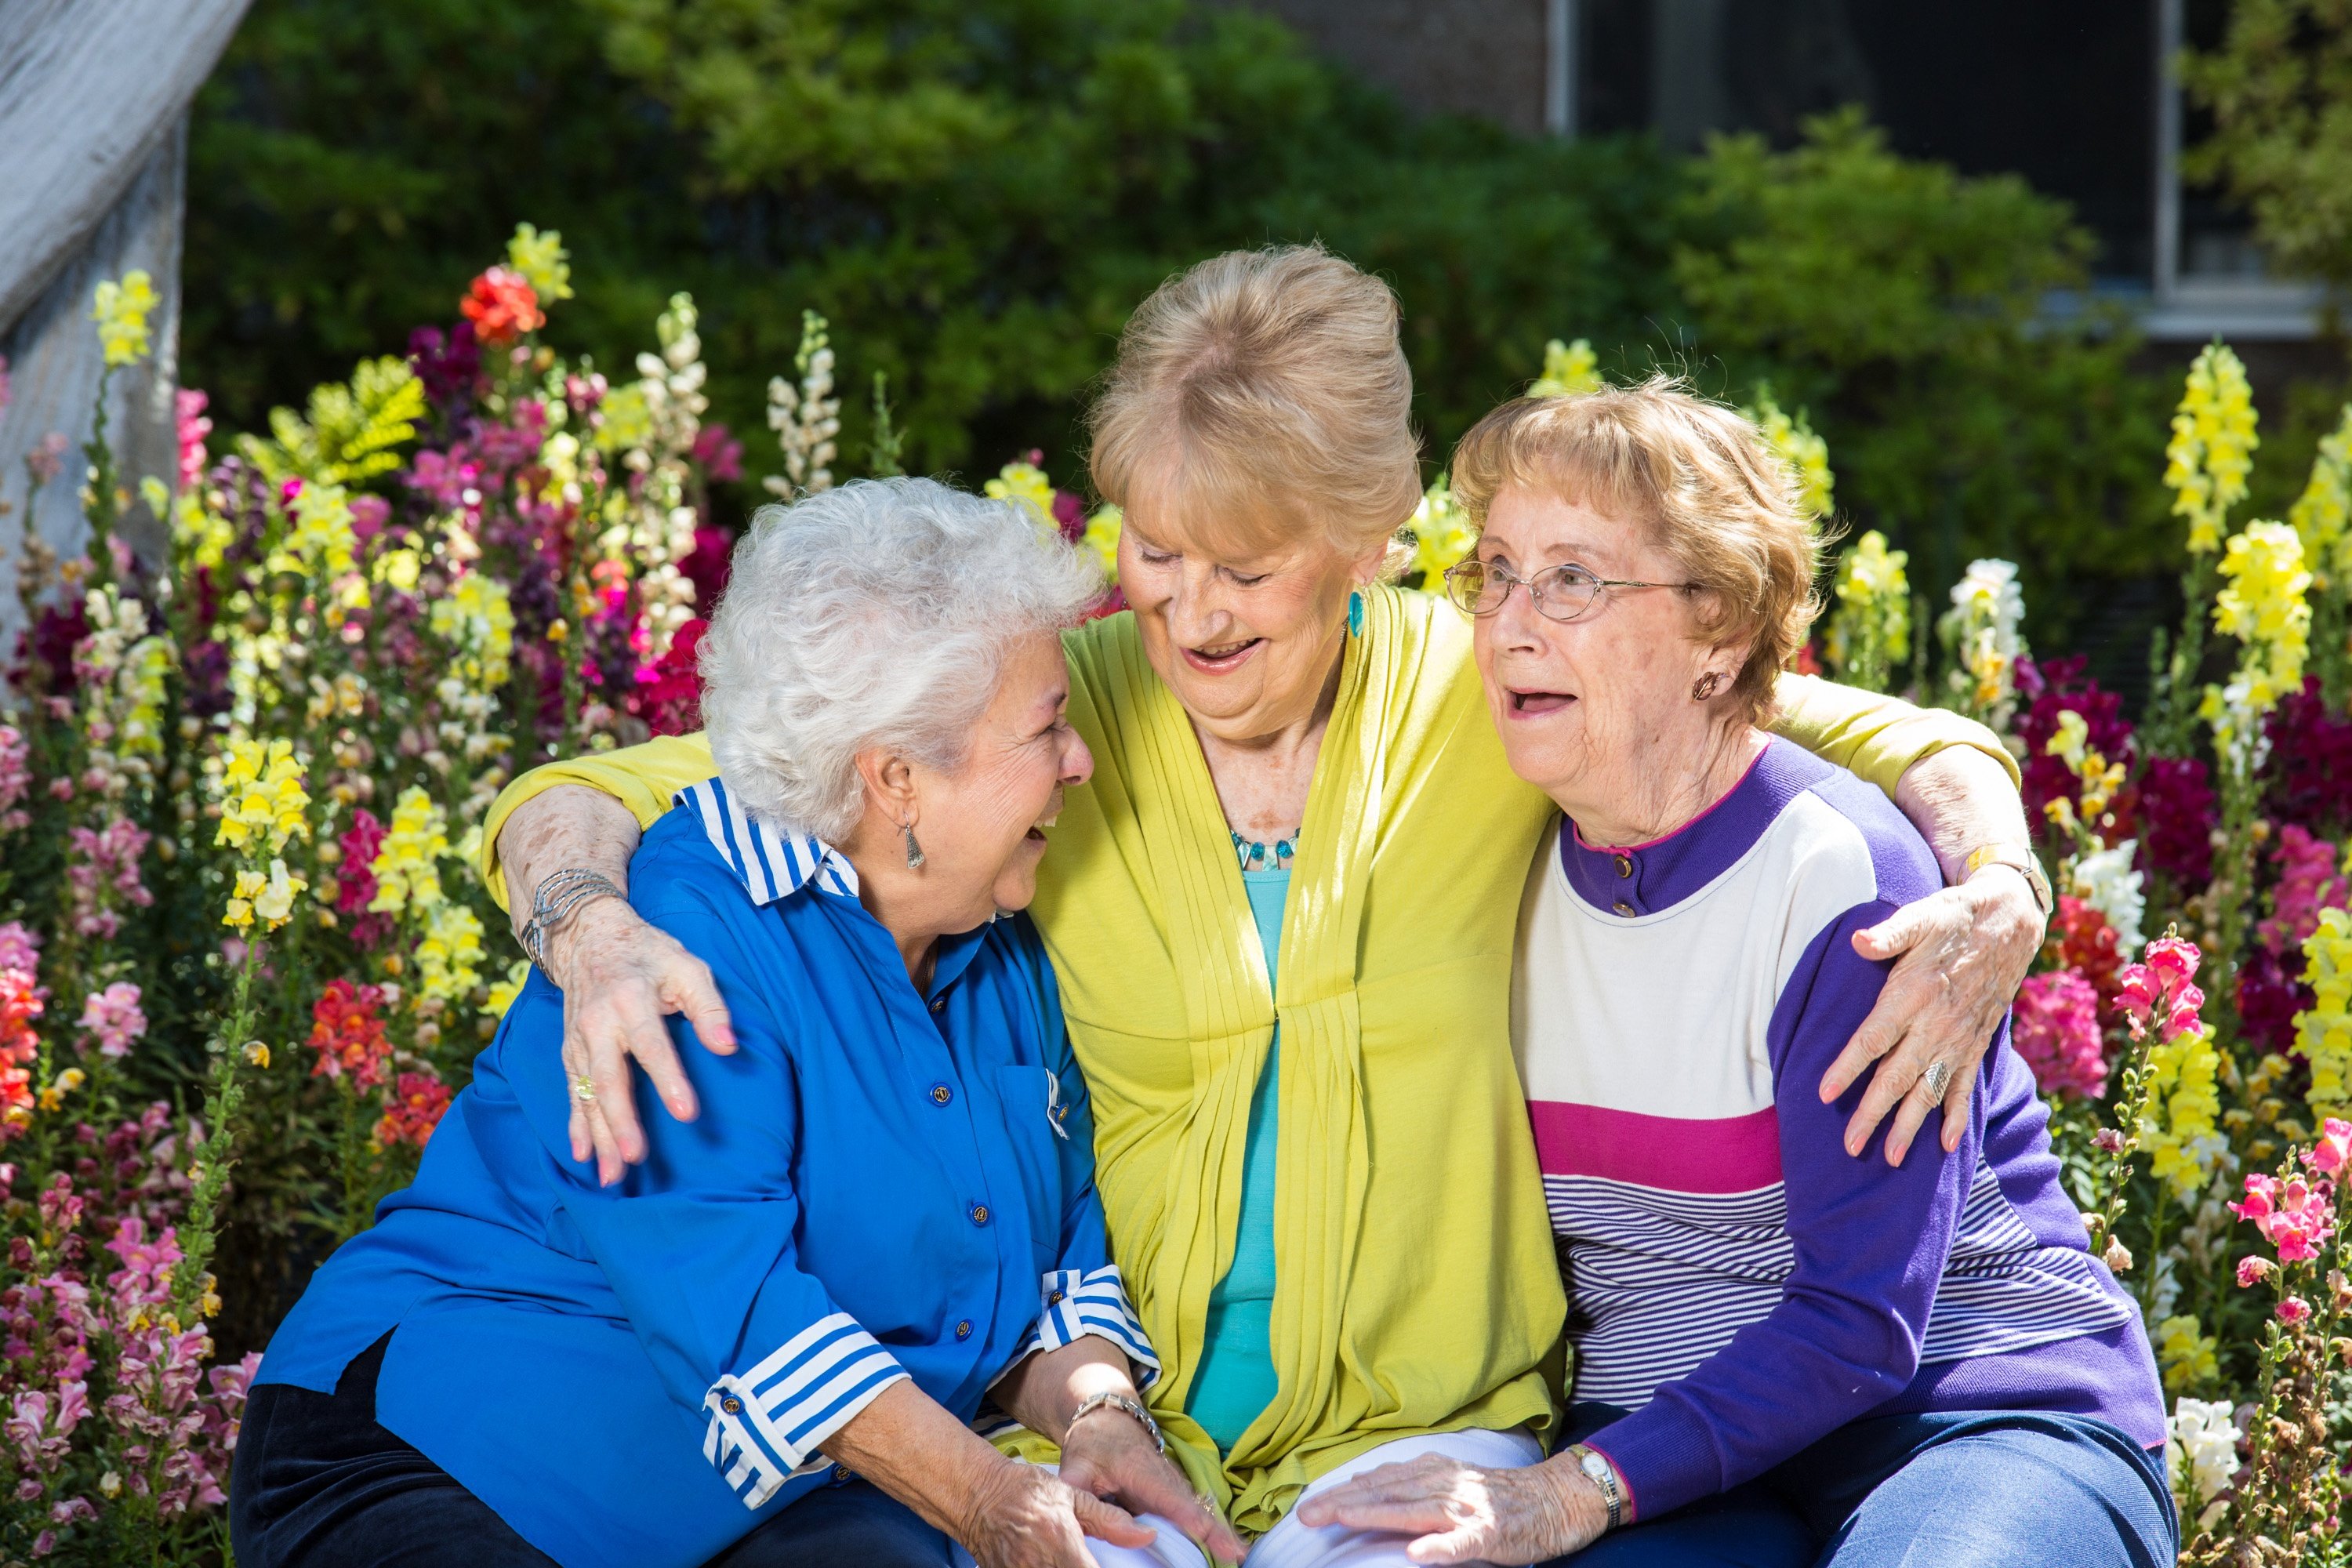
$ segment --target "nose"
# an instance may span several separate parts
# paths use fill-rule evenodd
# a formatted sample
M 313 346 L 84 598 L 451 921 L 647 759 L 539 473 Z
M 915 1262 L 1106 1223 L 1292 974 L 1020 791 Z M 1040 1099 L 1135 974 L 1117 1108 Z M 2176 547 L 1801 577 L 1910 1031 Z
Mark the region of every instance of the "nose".
M 1478 620 L 1477 628 L 1496 648 L 1529 649 L 1542 647 L 1545 641 L 1545 619 L 1536 606 L 1533 588 L 1524 584 L 1513 584 L 1502 605 L 1492 614 Z
M 1060 783 L 1064 787 L 1078 787 L 1088 782 L 1094 770 L 1094 760 L 1085 741 L 1073 730 L 1065 746 L 1061 762 Z
M 1169 626 L 1177 641 L 1190 647 L 1213 642 L 1227 630 L 1232 617 L 1218 589 L 1220 578 L 1213 563 L 1186 558 L 1169 593 L 1166 612 Z

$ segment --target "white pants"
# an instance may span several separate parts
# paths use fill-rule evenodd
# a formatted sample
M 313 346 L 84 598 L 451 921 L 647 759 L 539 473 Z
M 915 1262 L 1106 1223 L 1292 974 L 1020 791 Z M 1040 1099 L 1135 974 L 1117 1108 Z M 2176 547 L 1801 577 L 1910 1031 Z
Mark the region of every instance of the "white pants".
M 1246 1559 L 1248 1568 L 1412 1568 L 1404 1551 L 1411 1538 L 1393 1532 L 1360 1530 L 1338 1524 L 1312 1530 L 1299 1523 L 1293 1511 L 1256 1542 Z M 1540 1444 L 1526 1431 L 1467 1430 L 1400 1439 L 1375 1448 L 1339 1467 L 1311 1483 L 1299 1497 L 1300 1501 L 1366 1470 L 1433 1453 L 1488 1469 L 1532 1465 L 1544 1458 Z M 1158 1539 L 1146 1548 L 1122 1548 L 1090 1540 L 1087 1544 L 1099 1568 L 1207 1568 L 1206 1559 L 1176 1525 L 1156 1516 L 1144 1516 L 1142 1522 L 1158 1531 Z

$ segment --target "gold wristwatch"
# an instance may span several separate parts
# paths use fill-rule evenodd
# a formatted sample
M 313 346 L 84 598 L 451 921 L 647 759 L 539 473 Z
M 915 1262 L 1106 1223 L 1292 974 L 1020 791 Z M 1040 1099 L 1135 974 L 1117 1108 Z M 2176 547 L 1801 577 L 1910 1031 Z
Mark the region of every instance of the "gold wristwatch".
M 1595 1483 L 1601 1493 L 1606 1508 L 1608 1527 L 1612 1530 L 1620 1527 L 1623 1521 L 1624 1503 L 1623 1488 L 1612 1464 L 1606 1457 L 1583 1444 L 1575 1444 L 1566 1450 L 1583 1473 Z
M 1962 882 L 1985 867 L 1998 865 L 2017 869 L 2026 879 L 2045 921 L 2054 912 L 2054 898 L 2051 882 L 2037 858 L 2028 850 L 2015 845 L 1996 843 L 1980 847 L 1969 852 L 1964 862 Z

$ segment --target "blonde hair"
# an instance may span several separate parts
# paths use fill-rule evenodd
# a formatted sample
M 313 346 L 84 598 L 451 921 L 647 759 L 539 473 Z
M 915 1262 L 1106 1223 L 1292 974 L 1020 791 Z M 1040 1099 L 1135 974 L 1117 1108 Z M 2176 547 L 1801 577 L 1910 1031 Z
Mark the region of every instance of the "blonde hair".
M 1822 544 L 1818 521 L 1803 505 L 1801 479 L 1744 415 L 1696 396 L 1676 379 L 1659 375 L 1639 384 L 1575 395 L 1520 399 L 1490 412 L 1461 440 L 1452 467 L 1452 489 L 1474 525 L 1481 527 L 1498 490 L 1514 483 L 1559 496 L 1610 517 L 1638 521 L 1698 587 L 1698 636 L 1716 647 L 1747 642 L 1750 649 L 1732 688 L 1752 722 L 1769 717 L 1776 678 L 1803 644 L 1821 605 L 1814 590 Z
M 1398 304 L 1387 285 L 1316 246 L 1283 246 L 1215 256 L 1162 284 L 1133 314 L 1091 415 L 1093 483 L 1103 499 L 1127 508 L 1139 489 L 1166 500 L 1207 547 L 1250 555 L 1297 542 L 1302 516 L 1320 524 L 1334 545 L 1353 555 L 1393 537 L 1420 501 L 1419 442 L 1410 420 L 1412 376 L 1398 338 Z

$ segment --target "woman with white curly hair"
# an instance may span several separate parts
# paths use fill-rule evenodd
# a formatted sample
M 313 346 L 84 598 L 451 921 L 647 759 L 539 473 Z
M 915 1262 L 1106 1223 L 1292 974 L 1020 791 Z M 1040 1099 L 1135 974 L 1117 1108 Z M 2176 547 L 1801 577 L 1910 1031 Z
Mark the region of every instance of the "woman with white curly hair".
M 321 1269 L 268 1350 L 246 1422 L 233 1485 L 233 1542 L 247 1565 L 409 1563 L 946 1567 L 961 1545 L 990 1568 L 1085 1568 L 1084 1535 L 1135 1548 L 1172 1528 L 1230 1557 L 1241 1547 L 1166 1458 L 1141 1396 L 1160 1368 L 1111 1259 L 1094 1184 L 1092 1116 L 1040 940 L 1026 917 L 1049 826 L 1094 763 L 1066 715 L 1070 689 L 1059 637 L 1101 593 L 1093 569 L 1013 510 L 921 479 L 861 483 L 758 515 L 705 643 L 706 714 L 717 773 L 682 787 L 628 868 L 637 914 L 706 962 L 734 1025 L 723 1049 L 681 1051 L 711 1112 L 693 1124 L 649 1116 L 650 1156 L 613 1185 L 566 1155 L 574 1086 L 562 1065 L 563 996 L 535 973 L 428 1147 L 417 1179 Z M 979 1434 L 1017 1424 L 1059 1443 L 1061 1472 L 1009 1458 Z

